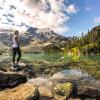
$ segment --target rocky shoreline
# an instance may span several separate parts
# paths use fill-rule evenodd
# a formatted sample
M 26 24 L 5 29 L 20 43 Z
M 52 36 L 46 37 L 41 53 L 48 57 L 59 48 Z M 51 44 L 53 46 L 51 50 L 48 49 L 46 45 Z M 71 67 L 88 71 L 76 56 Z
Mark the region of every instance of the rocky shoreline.
M 95 83 L 95 86 L 91 85 L 85 79 L 85 82 L 76 81 L 73 79 L 69 79 L 65 77 L 59 77 L 59 75 L 57 74 L 55 74 L 49 77 L 45 77 L 41 76 L 42 77 L 36 77 L 36 75 L 32 67 L 23 63 L 21 65 L 20 63 L 20 68 L 17 70 L 15 70 L 11 69 L 10 65 L 5 67 L 0 67 L 0 100 L 100 100 L 100 85 L 96 86 L 96 84 L 99 84 L 99 82 Z M 93 83 L 93 81 L 89 82 L 92 83 Z

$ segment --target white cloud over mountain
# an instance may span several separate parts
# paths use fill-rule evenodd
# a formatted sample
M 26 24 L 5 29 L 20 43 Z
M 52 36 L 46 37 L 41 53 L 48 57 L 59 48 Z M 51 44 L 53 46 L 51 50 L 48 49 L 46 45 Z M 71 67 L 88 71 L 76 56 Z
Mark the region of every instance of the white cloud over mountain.
M 76 6 L 72 4 L 68 6 L 66 10 L 68 14 L 76 14 L 78 11 L 79 10 L 75 7 Z
M 52 29 L 56 32 L 61 33 L 65 32 L 69 30 L 68 26 L 65 23 L 70 19 L 70 15 L 67 14 L 76 14 L 78 11 L 76 6 L 72 4 L 69 5 L 64 3 L 66 1 L 64 0 L 0 0 L 0 28 L 12 28 L 14 29 L 25 30 L 27 25 L 28 26 L 29 26 L 41 28 L 48 28 Z

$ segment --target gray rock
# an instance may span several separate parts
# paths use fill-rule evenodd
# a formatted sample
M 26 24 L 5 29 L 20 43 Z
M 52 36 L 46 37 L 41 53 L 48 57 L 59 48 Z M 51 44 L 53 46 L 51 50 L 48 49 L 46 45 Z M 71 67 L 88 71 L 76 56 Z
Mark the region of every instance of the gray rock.
M 77 93 L 78 95 L 90 97 L 95 98 L 97 97 L 100 98 L 100 90 L 94 87 L 92 87 L 85 85 L 81 85 L 77 87 Z
M 6 72 L 0 71 L 0 87 L 1 89 L 14 87 L 22 83 L 25 83 L 27 81 L 27 77 L 23 74 L 15 72 Z

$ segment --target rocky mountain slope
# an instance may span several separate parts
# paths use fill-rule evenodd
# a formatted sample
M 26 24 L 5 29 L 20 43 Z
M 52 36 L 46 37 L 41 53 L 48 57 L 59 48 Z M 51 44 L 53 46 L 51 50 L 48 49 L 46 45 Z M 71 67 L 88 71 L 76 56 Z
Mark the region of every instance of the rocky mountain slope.
M 68 38 L 63 36 L 56 33 L 52 30 L 51 30 L 48 28 L 37 29 L 37 28 L 30 27 L 27 31 L 28 35 L 34 37 L 32 38 L 42 41 L 46 42 L 44 41 L 53 41 L 58 39 L 61 40 L 67 41 L 68 39 Z
M 27 50 L 30 50 L 31 51 L 35 49 L 35 47 L 37 52 L 37 47 L 41 52 L 41 48 L 43 48 L 49 45 L 51 46 L 51 44 L 54 45 L 52 44 L 57 45 L 63 45 L 65 43 L 69 42 L 69 39 L 68 38 L 63 36 L 56 33 L 52 30 L 51 30 L 48 28 L 40 29 L 32 27 L 28 28 L 26 32 L 21 34 L 20 35 L 21 47 L 22 45 L 23 50 L 29 51 Z M 0 33 L 0 43 L 5 46 L 11 47 L 12 41 L 11 42 L 12 35 L 9 31 L 8 33 L 6 32 L 4 33 Z

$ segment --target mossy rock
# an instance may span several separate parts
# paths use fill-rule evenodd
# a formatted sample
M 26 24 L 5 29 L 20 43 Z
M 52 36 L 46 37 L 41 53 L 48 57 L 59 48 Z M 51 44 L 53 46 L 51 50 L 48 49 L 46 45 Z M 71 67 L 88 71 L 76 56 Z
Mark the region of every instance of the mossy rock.
M 54 93 L 54 98 L 57 100 L 57 99 L 60 100 L 66 100 L 66 98 L 68 98 L 71 94 L 73 90 L 74 85 L 72 84 L 74 83 L 67 82 L 65 83 L 61 83 L 57 84 L 54 88 L 53 95 Z

